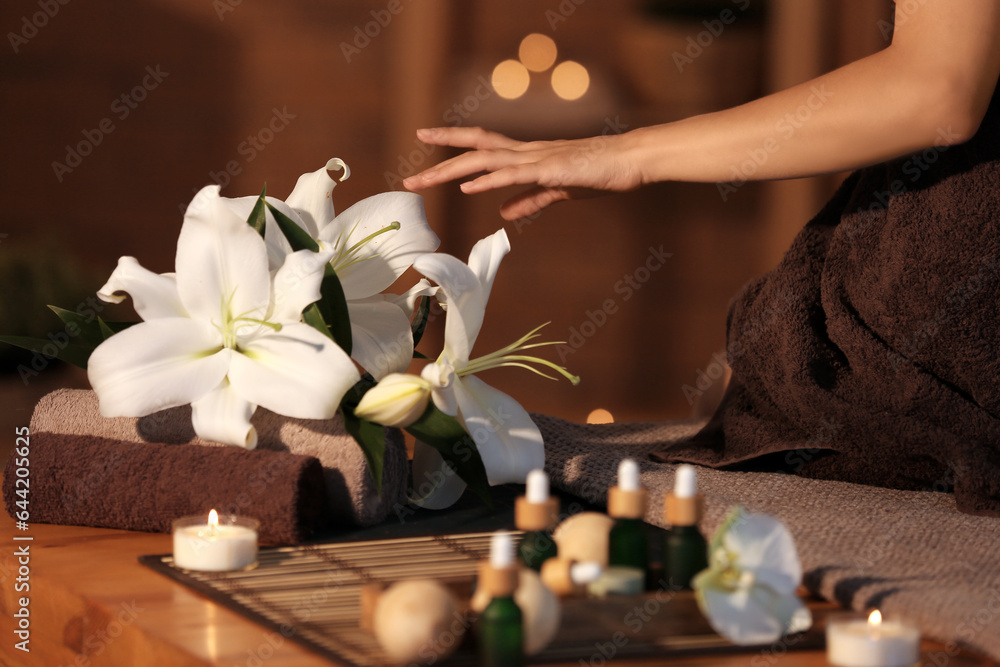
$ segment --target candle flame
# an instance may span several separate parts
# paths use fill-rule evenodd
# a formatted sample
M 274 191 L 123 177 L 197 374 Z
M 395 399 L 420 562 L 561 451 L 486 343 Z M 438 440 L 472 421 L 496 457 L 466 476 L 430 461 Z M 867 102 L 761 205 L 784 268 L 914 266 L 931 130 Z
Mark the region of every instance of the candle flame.
M 875 609 L 877 610 L 873 610 L 869 616 L 868 621 L 869 627 L 873 628 L 877 628 L 881 625 L 882 621 L 882 616 L 879 610 Z
M 214 509 L 212 509 L 209 514 L 208 519 L 208 523 L 210 527 L 214 528 L 218 526 L 219 520 L 217 511 Z

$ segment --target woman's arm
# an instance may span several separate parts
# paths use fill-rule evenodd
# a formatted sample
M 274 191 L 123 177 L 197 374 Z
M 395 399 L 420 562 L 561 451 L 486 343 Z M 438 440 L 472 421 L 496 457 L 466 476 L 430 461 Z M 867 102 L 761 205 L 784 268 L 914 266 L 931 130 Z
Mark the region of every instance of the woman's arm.
M 723 182 L 747 178 L 739 166 L 751 158 L 758 165 L 752 179 L 763 180 L 801 177 L 852 169 L 904 155 L 929 146 L 962 143 L 974 135 L 983 117 L 1000 73 L 1000 3 L 996 0 L 912 0 L 897 3 L 894 42 L 882 51 L 799 85 L 734 108 L 613 136 L 567 141 L 522 143 L 475 128 L 441 128 L 418 131 L 418 137 L 426 143 L 474 149 L 405 180 L 406 188 L 418 190 L 486 171 L 461 187 L 469 194 L 516 184 L 535 184 L 534 188 L 506 202 L 500 213 L 509 220 L 528 215 L 554 202 L 575 197 L 579 188 L 622 192 L 657 181 Z

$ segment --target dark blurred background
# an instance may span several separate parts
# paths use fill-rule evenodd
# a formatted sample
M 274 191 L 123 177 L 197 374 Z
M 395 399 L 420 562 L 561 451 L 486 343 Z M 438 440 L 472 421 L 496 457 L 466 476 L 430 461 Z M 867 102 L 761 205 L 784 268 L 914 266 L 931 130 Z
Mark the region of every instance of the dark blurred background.
M 266 181 L 269 194 L 284 198 L 298 177 L 337 155 L 350 165 L 353 175 L 333 193 L 339 210 L 364 197 L 401 186 L 400 178 L 452 154 L 416 143 L 415 128 L 440 125 L 481 125 L 524 139 L 577 137 L 617 132 L 730 106 L 800 81 L 884 47 L 890 0 L 382 0 L 345 2 L 328 0 L 164 0 L 130 1 L 35 0 L 3 3 L 0 18 L 6 42 L 0 49 L 2 172 L 0 183 L 0 333 L 57 335 L 62 327 L 44 304 L 74 308 L 93 295 L 125 253 L 156 271 L 170 271 L 184 207 L 198 187 L 217 181 L 227 196 L 256 195 Z M 498 276 L 476 352 L 491 352 L 547 320 L 546 339 L 568 339 L 573 346 L 549 353 L 583 378 L 582 384 L 554 383 L 515 369 L 492 371 L 483 379 L 512 394 L 528 409 L 582 422 L 596 407 L 610 410 L 618 420 L 684 418 L 697 391 L 708 386 L 715 354 L 723 352 L 727 303 L 744 282 L 774 265 L 791 239 L 837 185 L 836 177 L 726 188 L 703 184 L 663 184 L 625 195 L 561 204 L 530 220 L 504 224 L 496 209 L 511 192 L 466 197 L 452 184 L 425 196 L 430 223 L 443 240 L 442 250 L 464 258 L 475 241 L 505 225 L 513 247 Z M 26 374 L 26 360 L 2 345 L 6 372 L 0 382 L 6 445 L 42 393 L 58 386 L 86 386 L 85 375 L 57 364 Z M 440 351 L 440 331 L 431 331 L 420 348 L 432 355 Z M 651 248 L 671 255 L 650 272 Z M 519 53 L 522 39 L 534 36 L 535 50 Z M 132 311 L 108 311 L 106 319 L 127 319 Z M 515 61 L 520 59 L 545 70 L 530 73 Z

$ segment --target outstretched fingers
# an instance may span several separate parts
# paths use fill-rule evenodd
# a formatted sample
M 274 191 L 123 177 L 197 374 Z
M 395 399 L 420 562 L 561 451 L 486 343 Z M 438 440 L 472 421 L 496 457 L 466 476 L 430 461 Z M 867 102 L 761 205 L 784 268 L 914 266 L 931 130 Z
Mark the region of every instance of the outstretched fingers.
M 508 221 L 512 221 L 531 216 L 536 214 L 551 204 L 572 198 L 570 194 L 565 188 L 552 188 L 541 186 L 537 186 L 508 199 L 500 208 L 501 217 Z
M 424 143 L 434 145 L 476 149 L 495 148 L 512 148 L 522 143 L 495 132 L 488 131 L 478 127 L 438 127 L 438 128 L 417 129 L 417 138 Z

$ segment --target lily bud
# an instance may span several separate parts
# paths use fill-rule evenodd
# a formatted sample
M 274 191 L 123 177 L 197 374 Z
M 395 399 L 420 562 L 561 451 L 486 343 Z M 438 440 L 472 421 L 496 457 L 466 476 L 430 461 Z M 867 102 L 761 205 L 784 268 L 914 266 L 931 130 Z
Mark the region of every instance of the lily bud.
M 385 426 L 407 427 L 421 417 L 426 410 L 433 386 L 425 379 L 415 375 L 399 373 L 392 373 L 383 377 L 377 385 L 366 392 L 355 410 L 357 416 Z

